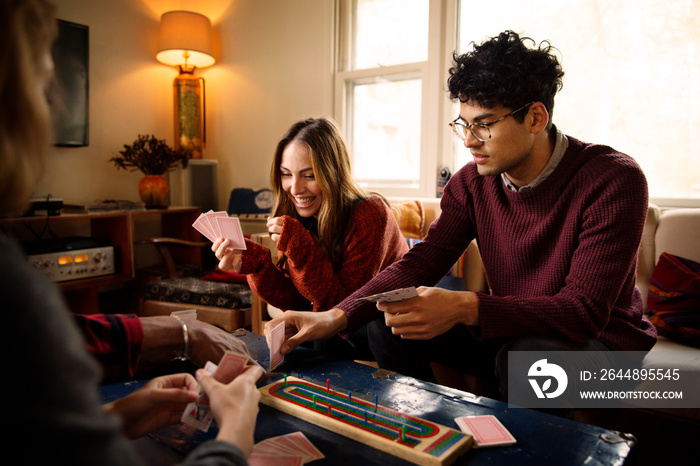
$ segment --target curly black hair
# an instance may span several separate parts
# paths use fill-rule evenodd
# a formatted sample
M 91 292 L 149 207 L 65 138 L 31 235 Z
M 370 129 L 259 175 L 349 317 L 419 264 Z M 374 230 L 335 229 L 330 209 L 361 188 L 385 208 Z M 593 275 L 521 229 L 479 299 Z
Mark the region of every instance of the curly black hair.
M 521 37 L 515 32 L 508 30 L 480 44 L 473 43 L 473 51 L 462 54 L 453 53 L 453 66 L 449 71 L 448 86 L 451 100 L 458 99 L 462 102 L 472 101 L 485 108 L 490 108 L 499 105 L 514 110 L 530 102 L 542 102 L 549 113 L 551 122 L 555 95 L 562 87 L 564 73 L 557 58 L 552 52 L 555 48 L 547 41 L 543 41 L 537 47 L 535 41 L 528 37 Z M 524 117 L 522 113 L 513 116 L 522 122 Z M 533 45 L 529 49 L 527 43 Z

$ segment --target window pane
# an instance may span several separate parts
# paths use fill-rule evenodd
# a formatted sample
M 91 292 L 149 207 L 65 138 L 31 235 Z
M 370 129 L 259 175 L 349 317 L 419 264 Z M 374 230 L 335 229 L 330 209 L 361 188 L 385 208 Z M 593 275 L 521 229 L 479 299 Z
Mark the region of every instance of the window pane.
M 355 84 L 352 90 L 352 98 L 353 119 L 351 142 L 353 157 L 353 171 L 355 179 L 361 183 L 375 182 L 391 184 L 417 184 L 420 176 L 420 159 L 421 79 L 408 79 L 399 81 L 385 81 L 371 83 Z
M 564 133 L 588 142 L 607 144 L 634 157 L 643 169 L 649 182 L 650 196 L 658 198 L 700 198 L 700 61 L 697 57 L 700 52 L 700 0 L 648 0 L 571 0 L 564 2 L 536 0 L 526 3 L 516 0 L 491 0 L 488 9 L 479 8 L 479 21 L 473 21 L 474 1 L 461 0 L 460 5 L 460 50 L 466 50 L 471 41 L 479 42 L 508 28 L 539 41 L 548 39 L 559 51 L 565 73 L 563 90 L 557 95 L 553 121 Z M 470 158 L 463 146 L 456 144 L 460 163 Z
M 429 0 L 356 0 L 355 6 L 354 43 L 353 69 L 362 69 L 423 61 L 427 60 Z

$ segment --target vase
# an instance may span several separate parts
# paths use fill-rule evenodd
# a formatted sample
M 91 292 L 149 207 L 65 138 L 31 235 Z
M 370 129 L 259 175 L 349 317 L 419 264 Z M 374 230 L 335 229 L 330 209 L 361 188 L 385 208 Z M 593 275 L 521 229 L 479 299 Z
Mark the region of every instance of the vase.
M 146 175 L 139 181 L 139 194 L 147 209 L 167 208 L 168 202 L 168 197 L 169 183 L 167 179 L 160 175 Z

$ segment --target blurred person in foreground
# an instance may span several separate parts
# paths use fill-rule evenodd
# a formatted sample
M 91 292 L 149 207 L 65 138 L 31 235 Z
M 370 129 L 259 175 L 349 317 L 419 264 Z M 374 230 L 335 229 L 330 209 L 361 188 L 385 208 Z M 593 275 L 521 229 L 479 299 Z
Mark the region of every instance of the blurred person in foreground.
M 103 406 L 98 397 L 99 366 L 87 351 L 85 343 L 56 287 L 28 265 L 25 255 L 15 241 L 0 233 L 0 255 L 4 258 L 0 270 L 0 289 L 5 321 L 2 338 L 10 397 L 5 413 L 12 424 L 5 442 L 21 452 L 23 462 L 41 464 L 66 461 L 76 464 L 143 464 L 129 441 L 167 425 L 177 423 L 185 406 L 197 398 L 196 381 L 190 374 L 177 374 L 156 378 L 126 397 Z M 50 50 L 56 32 L 55 7 L 47 0 L 0 0 L 0 102 L 0 215 L 7 217 L 25 211 L 30 195 L 42 172 L 43 159 L 50 145 L 50 119 L 45 90 L 52 76 L 53 65 Z M 254 383 L 263 371 L 257 366 L 251 366 L 229 384 L 221 384 L 203 370 L 197 372 L 198 381 L 209 396 L 213 413 L 219 427 L 217 438 L 200 445 L 189 454 L 184 464 L 221 464 L 244 465 L 253 445 L 253 434 L 260 395 Z

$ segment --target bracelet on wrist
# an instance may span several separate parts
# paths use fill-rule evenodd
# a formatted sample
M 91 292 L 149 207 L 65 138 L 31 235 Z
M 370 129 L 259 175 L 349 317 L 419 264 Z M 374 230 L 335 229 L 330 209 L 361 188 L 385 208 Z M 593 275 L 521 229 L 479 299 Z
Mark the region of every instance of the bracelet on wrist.
M 180 360 L 184 361 L 189 359 L 189 340 L 188 329 L 186 324 L 183 319 L 178 316 L 171 316 L 177 320 L 181 324 L 184 342 L 184 352 L 177 356 Z

